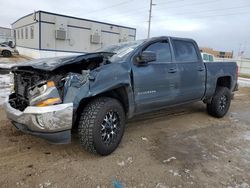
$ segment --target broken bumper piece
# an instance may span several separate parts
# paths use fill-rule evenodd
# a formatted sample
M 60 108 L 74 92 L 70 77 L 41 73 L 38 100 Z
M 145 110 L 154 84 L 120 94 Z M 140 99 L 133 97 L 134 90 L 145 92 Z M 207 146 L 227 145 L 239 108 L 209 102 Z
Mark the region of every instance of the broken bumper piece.
M 16 128 L 26 133 L 40 137 L 54 143 L 69 143 L 71 140 L 71 133 L 73 113 L 73 103 L 60 104 L 51 106 L 41 107 L 28 106 L 23 112 L 16 109 L 11 106 L 7 100 L 4 104 L 4 108 L 6 112 L 7 116 L 12 122 Z

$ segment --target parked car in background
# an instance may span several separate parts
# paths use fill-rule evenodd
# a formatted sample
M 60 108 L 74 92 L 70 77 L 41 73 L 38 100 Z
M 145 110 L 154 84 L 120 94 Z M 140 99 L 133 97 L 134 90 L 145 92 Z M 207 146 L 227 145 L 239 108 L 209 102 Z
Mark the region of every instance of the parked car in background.
M 214 60 L 214 56 L 211 54 L 202 52 L 201 55 L 204 63 L 205 62 L 213 62 Z
M 14 48 L 9 47 L 7 44 L 2 44 L 4 43 L 0 44 L 0 55 L 4 56 L 5 57 L 9 57 L 13 55 L 17 55 L 20 53 Z
M 4 44 L 12 48 L 16 47 L 15 46 L 15 43 L 12 41 L 7 41 L 9 42 L 4 42 L 0 43 L 0 44 Z

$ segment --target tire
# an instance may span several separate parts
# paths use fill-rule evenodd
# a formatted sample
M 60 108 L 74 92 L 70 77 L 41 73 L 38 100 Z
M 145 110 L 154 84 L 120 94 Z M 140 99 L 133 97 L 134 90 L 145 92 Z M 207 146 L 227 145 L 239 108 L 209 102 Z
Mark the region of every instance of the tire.
M 5 57 L 10 57 L 11 56 L 11 52 L 7 50 L 3 50 L 5 51 L 2 51 L 2 55 Z
M 102 155 L 108 155 L 112 153 L 118 146 L 123 136 L 125 125 L 125 115 L 124 110 L 121 104 L 118 100 L 111 98 L 105 97 L 101 97 L 93 100 L 86 106 L 81 114 L 80 120 L 78 126 L 78 133 L 80 141 L 81 146 L 86 150 L 90 152 L 95 153 Z
M 212 99 L 211 103 L 208 103 L 207 106 L 207 111 L 210 115 L 215 117 L 220 118 L 224 117 L 225 115 L 228 111 L 230 106 L 231 100 L 231 93 L 229 89 L 225 87 L 218 87 Z

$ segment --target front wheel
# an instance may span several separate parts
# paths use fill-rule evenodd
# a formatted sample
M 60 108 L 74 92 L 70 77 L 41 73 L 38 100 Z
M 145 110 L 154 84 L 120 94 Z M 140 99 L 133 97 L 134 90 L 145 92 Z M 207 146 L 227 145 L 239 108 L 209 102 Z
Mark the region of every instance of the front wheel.
M 7 50 L 3 50 L 5 51 L 2 51 L 2 55 L 5 57 L 10 57 L 11 56 L 11 52 Z
M 228 111 L 230 106 L 231 100 L 231 94 L 230 90 L 226 87 L 218 87 L 212 99 L 211 103 L 208 103 L 207 106 L 207 110 L 208 114 L 212 115 L 212 116 L 220 118 L 224 116 Z
M 122 138 L 124 132 L 125 124 L 125 115 L 124 110 L 121 104 L 118 100 L 111 98 L 105 97 L 101 97 L 95 99 L 88 104 L 84 109 L 81 115 L 80 120 L 78 126 L 78 132 L 81 146 L 88 151 L 102 155 L 108 155 L 114 151 L 118 146 Z

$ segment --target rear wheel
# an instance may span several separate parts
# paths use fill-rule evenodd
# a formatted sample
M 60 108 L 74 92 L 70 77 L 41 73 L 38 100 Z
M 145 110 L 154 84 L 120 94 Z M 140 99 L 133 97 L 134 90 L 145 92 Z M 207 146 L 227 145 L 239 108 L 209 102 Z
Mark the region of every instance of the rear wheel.
M 230 106 L 231 100 L 231 94 L 230 90 L 226 87 L 218 87 L 212 99 L 211 103 L 208 103 L 207 106 L 207 110 L 209 114 L 215 117 L 221 118 L 222 117 L 228 112 Z
M 78 132 L 81 146 L 88 151 L 102 155 L 107 155 L 113 152 L 118 146 L 122 138 L 124 132 L 125 124 L 125 114 L 122 106 L 118 100 L 111 98 L 103 97 L 95 99 L 88 104 L 84 109 L 81 115 L 80 120 L 78 126 Z
M 11 56 L 11 52 L 7 50 L 3 50 L 5 51 L 2 51 L 2 55 L 5 57 L 10 57 Z

